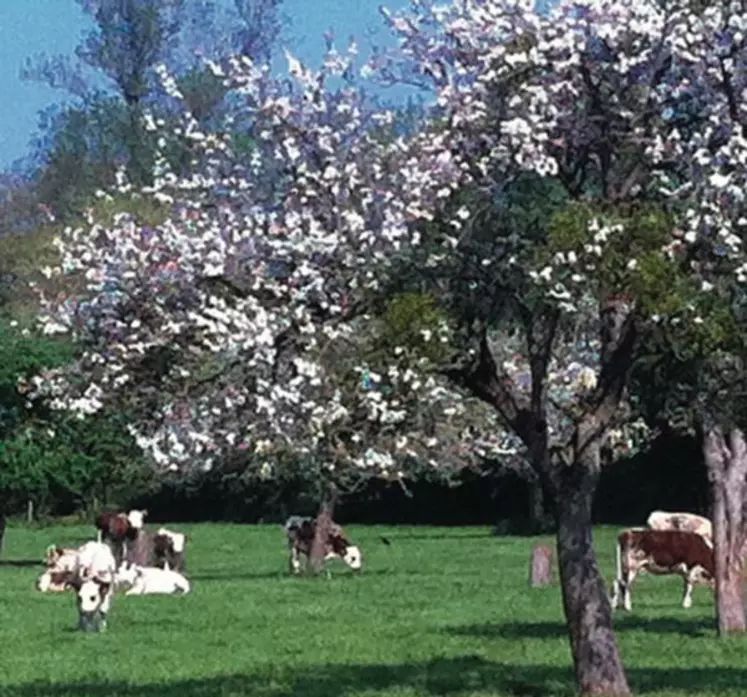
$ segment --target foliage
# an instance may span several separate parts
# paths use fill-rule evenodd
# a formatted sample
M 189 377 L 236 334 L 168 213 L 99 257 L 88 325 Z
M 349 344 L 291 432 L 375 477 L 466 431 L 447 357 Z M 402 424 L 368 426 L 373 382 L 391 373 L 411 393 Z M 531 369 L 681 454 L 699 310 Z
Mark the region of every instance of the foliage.
M 386 108 L 371 112 L 351 77 L 352 56 L 331 49 L 321 70 L 315 73 L 288 56 L 290 80 L 272 80 L 260 64 L 237 58 L 210 65 L 236 106 L 232 123 L 241 123 L 254 147 L 238 152 L 229 128 L 208 128 L 186 113 L 180 133 L 195 144 L 195 172 L 181 177 L 161 161 L 153 187 L 160 200 L 174 203 L 170 218 L 152 230 L 127 218 L 62 235 L 62 267 L 88 274 L 89 290 L 63 306 L 48 298 L 44 320 L 50 330 L 72 330 L 87 350 L 73 372 L 47 373 L 38 382 L 40 393 L 55 392 L 55 406 L 94 412 L 110 402 L 139 415 L 135 428 L 140 443 L 164 467 L 209 467 L 238 448 L 279 457 L 308 456 L 327 467 L 346 465 L 379 472 L 402 471 L 441 446 L 433 434 L 455 412 L 463 419 L 446 440 L 462 447 L 472 439 L 468 401 L 437 374 L 394 357 L 374 381 L 359 349 L 372 298 L 399 283 L 401 293 L 430 293 L 448 318 L 435 345 L 466 350 L 446 372 L 495 410 L 484 426 L 495 452 L 532 446 L 538 421 L 546 424 L 547 445 L 569 447 L 583 419 L 592 420 L 596 443 L 632 417 L 623 405 L 637 348 L 633 338 L 680 325 L 685 338 L 707 347 L 732 333 L 726 315 L 704 290 L 724 271 L 740 273 L 734 224 L 740 210 L 732 174 L 721 173 L 723 155 L 740 156 L 738 138 L 716 133 L 703 117 L 729 111 L 728 93 L 713 80 L 714 59 L 707 49 L 722 23 L 737 21 L 726 7 L 703 12 L 694 34 L 686 28 L 687 7 L 649 3 L 562 3 L 545 17 L 519 2 L 417 6 L 386 18 L 401 42 L 398 58 L 376 54 L 366 69 L 387 78 L 416 79 L 436 96 L 433 118 L 399 137 L 381 136 L 394 121 Z M 703 138 L 727 138 L 718 157 L 702 145 Z M 347 376 L 357 369 L 365 378 L 340 390 L 342 365 Z M 178 82 L 163 74 L 164 89 L 178 101 Z M 715 199 L 733 194 L 734 204 L 714 213 Z M 703 259 L 694 271 L 689 254 Z M 418 272 L 403 282 L 403 269 Z
M 25 397 L 18 391 L 19 381 L 26 381 L 45 367 L 57 367 L 71 361 L 74 355 L 74 349 L 69 341 L 43 337 L 33 334 L 27 329 L 20 329 L 15 322 L 0 322 L 0 436 L 7 437 L 26 417 L 24 406 Z
M 107 499 L 110 494 L 129 494 L 146 486 L 148 470 L 142 465 L 140 453 L 125 428 L 127 420 L 112 414 L 102 414 L 91 423 L 83 422 L 66 414 L 52 413 L 42 407 L 29 413 L 25 393 L 29 379 L 42 369 L 66 364 L 74 358 L 75 348 L 69 341 L 40 336 L 20 327 L 16 321 L 0 323 L 0 489 L 7 509 L 31 497 L 40 507 L 60 499 L 67 500 L 70 506 L 81 507 L 90 503 L 92 497 Z

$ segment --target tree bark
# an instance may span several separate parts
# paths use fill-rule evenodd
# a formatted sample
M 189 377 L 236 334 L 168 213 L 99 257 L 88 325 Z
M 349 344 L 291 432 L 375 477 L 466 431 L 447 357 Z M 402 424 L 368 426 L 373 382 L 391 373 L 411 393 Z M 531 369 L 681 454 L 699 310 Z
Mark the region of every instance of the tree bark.
M 531 530 L 538 532 L 542 530 L 545 522 L 544 494 L 540 480 L 528 481 L 529 493 L 529 513 Z
M 704 457 L 711 484 L 716 600 L 716 619 L 719 636 L 747 632 L 743 597 L 743 550 L 746 538 L 745 503 L 747 496 L 747 446 L 742 432 L 737 429 L 731 431 L 728 444 L 721 429 L 716 427 L 708 431 L 703 441 Z
M 564 611 L 568 625 L 576 679 L 582 695 L 629 695 L 630 691 L 612 625 L 612 611 L 607 592 L 597 562 L 592 542 L 592 511 L 593 489 L 578 490 L 566 489 L 558 501 L 558 513 L 557 550 Z
M 309 559 L 309 570 L 314 574 L 320 573 L 323 567 L 326 554 L 326 545 L 333 522 L 334 509 L 336 502 L 336 491 L 333 487 L 327 494 L 322 502 L 319 512 L 314 522 L 315 524 L 314 538 L 311 547 Z
M 568 627 L 577 684 L 582 695 L 606 695 L 623 696 L 631 694 L 612 624 L 612 609 L 593 545 L 592 534 L 592 504 L 601 473 L 600 447 L 604 436 L 599 432 L 597 419 L 590 413 L 578 423 L 574 436 L 572 458 L 566 453 L 554 462 L 546 464 L 556 502 L 558 564 L 564 611 Z

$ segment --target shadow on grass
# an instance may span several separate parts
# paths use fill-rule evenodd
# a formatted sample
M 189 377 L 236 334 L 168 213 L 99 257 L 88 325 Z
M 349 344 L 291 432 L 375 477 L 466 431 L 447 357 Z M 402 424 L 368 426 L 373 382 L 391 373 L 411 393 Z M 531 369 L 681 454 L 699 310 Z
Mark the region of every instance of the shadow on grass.
M 4 559 L 0 561 L 0 567 L 34 567 L 32 566 L 43 567 L 43 562 L 39 559 Z
M 519 697 L 568 697 L 575 693 L 571 669 L 545 665 L 519 666 L 489 661 L 473 655 L 453 658 L 441 658 L 426 662 L 389 665 L 320 665 L 285 673 L 280 667 L 251 674 L 234 674 L 157 683 L 134 684 L 123 682 L 95 681 L 51 684 L 42 682 L 0 686 L 0 694 L 16 697 L 36 697 L 54 692 L 55 697 L 202 697 L 221 694 L 251 697 L 343 697 L 360 692 L 412 689 L 420 695 L 448 695 L 466 692 L 488 692 Z M 666 690 L 677 690 L 685 694 L 696 694 L 704 691 L 740 689 L 747 683 L 747 670 L 718 667 L 702 669 L 633 669 L 628 671 L 631 686 L 636 693 L 643 694 Z
M 396 544 L 400 540 L 443 540 L 452 539 L 456 540 L 463 539 L 482 539 L 495 537 L 494 533 L 488 529 L 488 531 L 463 534 L 446 532 L 442 533 L 407 533 L 401 534 L 396 532 L 388 533 L 385 538 L 392 544 Z
M 328 580 L 323 572 L 317 576 L 303 574 L 295 576 L 281 570 L 270 572 L 245 572 L 233 570 L 222 572 L 218 571 L 205 573 L 186 574 L 190 580 L 195 582 L 204 581 L 237 581 L 272 580 L 321 581 Z M 331 578 L 335 580 L 340 579 L 355 579 L 366 576 L 391 575 L 389 571 L 380 569 L 367 571 L 357 574 L 345 569 L 331 571 Z
M 444 631 L 452 635 L 485 638 L 523 639 L 527 638 L 546 639 L 569 637 L 565 623 L 559 622 L 540 621 L 542 622 L 522 622 L 490 623 L 448 627 Z M 641 631 L 659 634 L 674 634 L 699 637 L 703 637 L 713 633 L 714 625 L 713 620 L 700 618 L 694 619 L 667 617 L 648 618 L 634 615 L 616 615 L 613 621 L 615 630 L 619 632 L 630 631 Z

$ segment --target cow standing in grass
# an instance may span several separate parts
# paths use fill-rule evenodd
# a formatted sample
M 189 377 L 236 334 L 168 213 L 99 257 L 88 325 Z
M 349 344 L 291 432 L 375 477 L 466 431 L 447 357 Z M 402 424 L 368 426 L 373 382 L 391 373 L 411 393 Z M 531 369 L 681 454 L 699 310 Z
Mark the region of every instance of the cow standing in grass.
M 127 512 L 123 511 L 105 510 L 98 514 L 95 521 L 98 542 L 109 542 L 118 565 L 122 563 L 127 553 L 127 546 L 137 537 L 138 531 L 143 530 L 144 520 L 147 515 L 147 510 L 131 510 Z
M 284 528 L 290 553 L 289 560 L 290 573 L 297 574 L 301 572 L 301 556 L 305 557 L 307 566 L 309 561 L 316 532 L 316 519 L 293 516 L 286 521 Z M 339 557 L 352 569 L 356 571 L 360 570 L 362 566 L 362 556 L 358 547 L 350 544 L 339 524 L 330 521 L 324 546 L 324 560 Z
M 166 530 L 163 528 L 154 534 L 144 530 L 138 530 L 128 545 L 124 558 L 124 562 L 142 567 L 154 567 L 181 571 L 184 567 L 184 548 L 186 537 L 181 534 Z
M 75 590 L 79 619 L 78 628 L 86 631 L 90 630 L 105 631 L 107 624 L 107 619 L 113 595 L 116 569 L 116 562 L 112 551 L 108 545 L 97 541 L 91 541 L 77 549 L 75 570 L 69 585 Z
M 631 589 L 637 574 L 648 571 L 653 574 L 676 574 L 682 576 L 684 583 L 682 607 L 689 608 L 692 604 L 692 589 L 694 584 L 701 583 L 712 585 L 715 574 L 713 550 L 701 535 L 689 531 L 673 530 L 655 530 L 643 528 L 624 529 L 618 535 L 616 549 L 616 578 L 613 585 L 613 596 L 611 600 L 613 608 L 617 608 L 622 600 L 623 607 L 628 611 L 632 610 Z

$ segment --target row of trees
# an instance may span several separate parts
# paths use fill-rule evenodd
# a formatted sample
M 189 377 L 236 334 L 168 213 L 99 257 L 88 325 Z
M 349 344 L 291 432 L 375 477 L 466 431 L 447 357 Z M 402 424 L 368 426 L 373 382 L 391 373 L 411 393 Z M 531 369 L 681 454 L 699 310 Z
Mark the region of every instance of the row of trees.
M 471 463 L 493 462 L 533 476 L 554 504 L 563 602 L 578 685 L 584 694 L 630 694 L 612 626 L 610 605 L 592 546 L 592 506 L 603 463 L 644 444 L 662 423 L 700 434 L 714 492 L 718 623 L 722 633 L 745 630 L 740 588 L 747 450 L 742 432 L 744 252 L 747 131 L 744 8 L 738 1 L 696 4 L 686 0 L 566 0 L 544 15 L 523 0 L 457 0 L 451 4 L 415 3 L 407 12 L 383 15 L 399 41 L 397 51 L 374 53 L 363 72 L 380 81 L 416 84 L 434 97 L 430 108 L 402 129 L 395 112 L 370 102 L 356 73 L 356 47 L 343 54 L 331 47 L 320 70 L 312 70 L 288 55 L 289 76 L 276 79 L 249 55 L 211 61 L 205 67 L 222 88 L 210 120 L 200 118 L 180 81 L 162 72 L 162 88 L 173 106 L 167 119 L 143 107 L 139 124 L 154 138 L 153 165 L 144 181 L 131 166 L 108 196 L 156 200 L 164 214 L 146 224 L 130 211 L 98 216 L 64 230 L 59 239 L 60 260 L 52 275 L 71 278 L 66 297 L 42 292 L 41 326 L 46 334 L 69 333 L 77 344 L 74 360 L 38 372 L 27 395 L 36 407 L 79 414 L 126 413 L 130 434 L 158 471 L 186 478 L 240 461 L 243 471 L 265 481 L 295 469 L 319 483 L 322 523 L 330 517 L 337 494 L 373 477 L 402 482 L 430 471 L 446 477 Z

